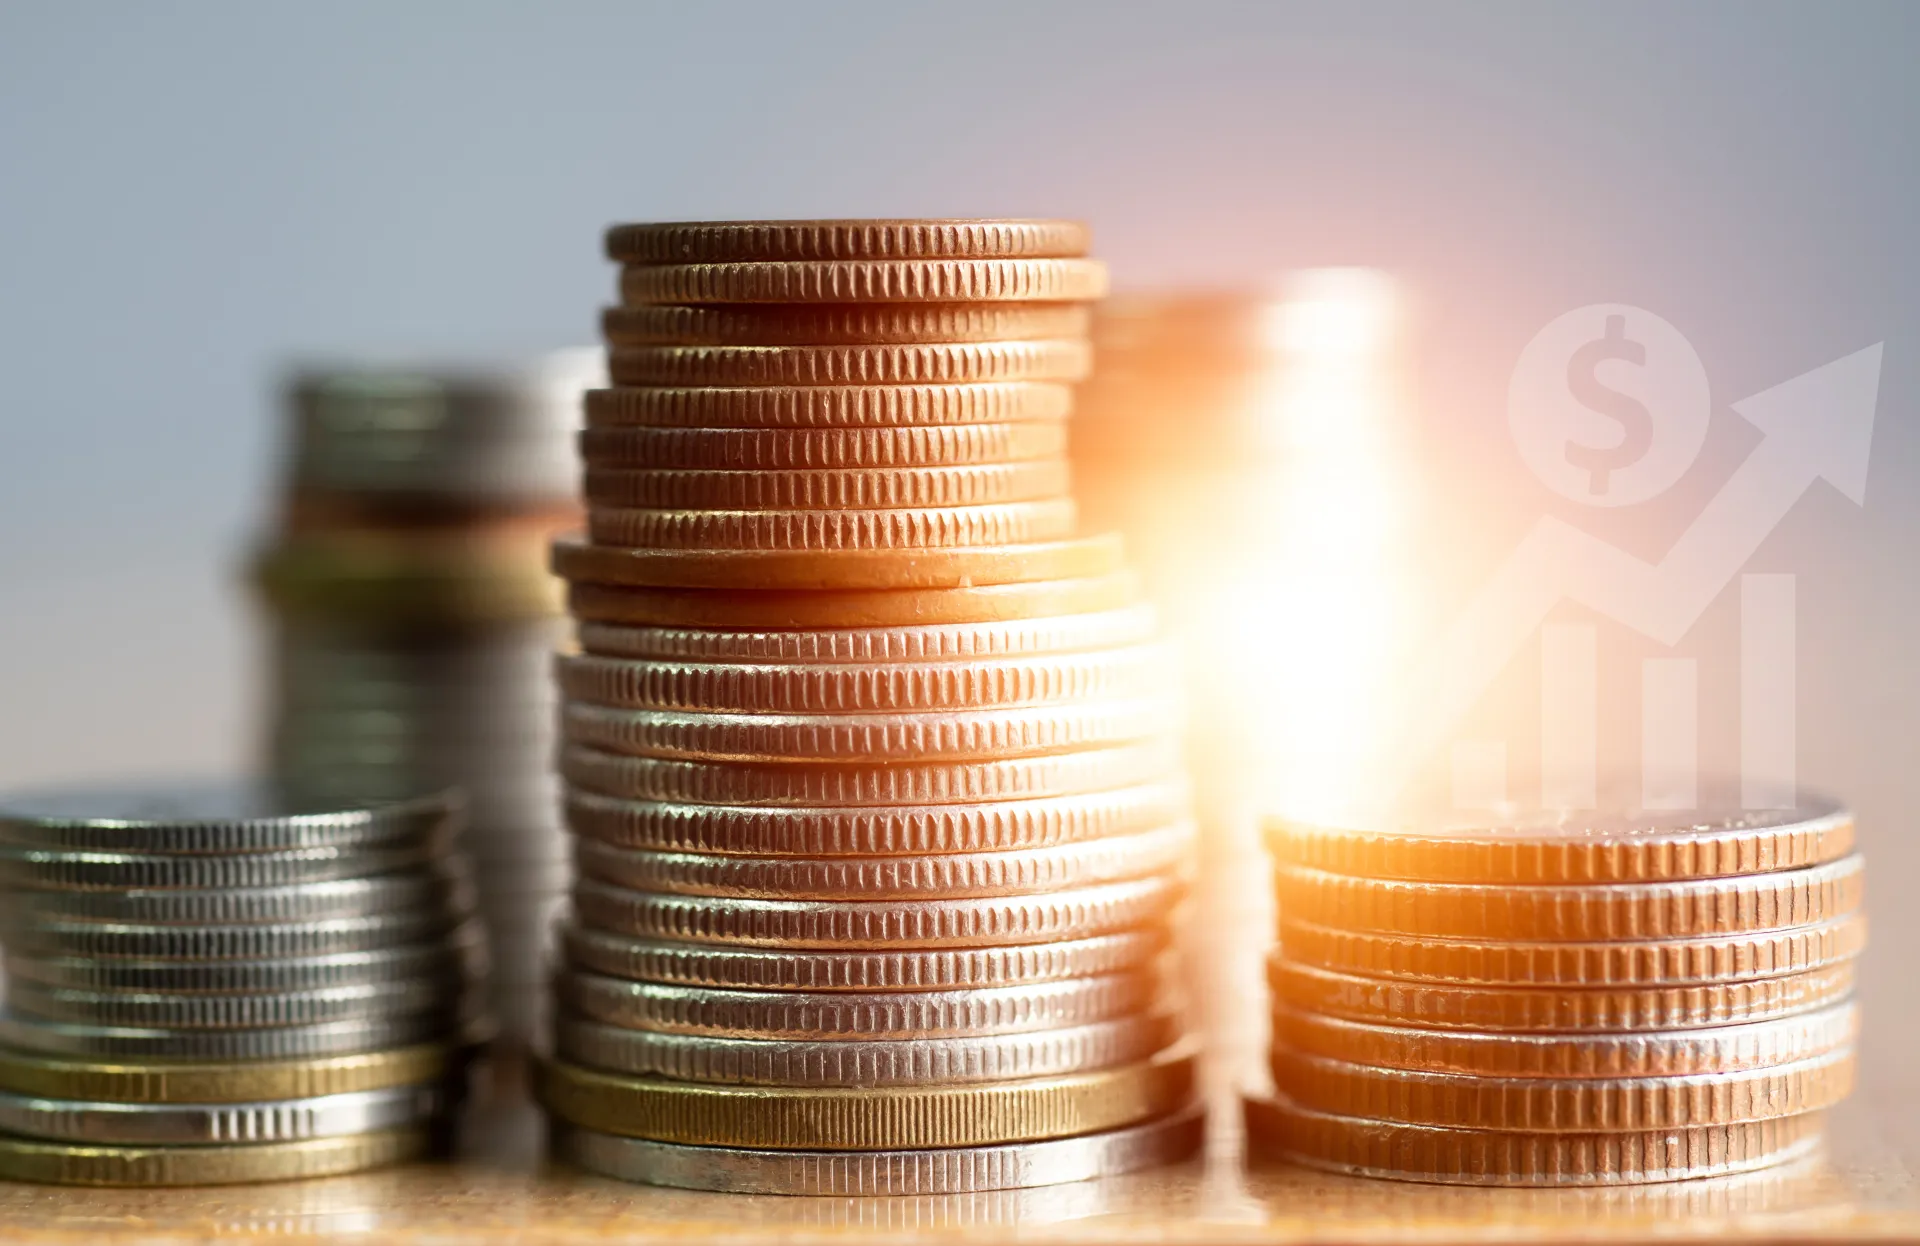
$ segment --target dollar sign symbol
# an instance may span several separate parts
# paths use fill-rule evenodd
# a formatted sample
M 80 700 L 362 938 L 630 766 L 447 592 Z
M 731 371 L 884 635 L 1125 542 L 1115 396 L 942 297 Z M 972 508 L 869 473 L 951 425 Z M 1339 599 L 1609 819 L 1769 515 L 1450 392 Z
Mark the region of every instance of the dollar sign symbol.
M 1569 464 L 1590 472 L 1589 492 L 1597 496 L 1608 493 L 1610 473 L 1638 462 L 1652 446 L 1654 433 L 1653 418 L 1644 403 L 1604 386 L 1597 377 L 1598 365 L 1616 358 L 1644 368 L 1647 361 L 1645 344 L 1626 338 L 1625 316 L 1608 315 L 1602 337 L 1589 341 L 1573 354 L 1567 366 L 1567 384 L 1572 397 L 1583 406 L 1620 424 L 1622 431 L 1619 441 L 1613 446 L 1597 447 L 1569 441 L 1564 451 Z

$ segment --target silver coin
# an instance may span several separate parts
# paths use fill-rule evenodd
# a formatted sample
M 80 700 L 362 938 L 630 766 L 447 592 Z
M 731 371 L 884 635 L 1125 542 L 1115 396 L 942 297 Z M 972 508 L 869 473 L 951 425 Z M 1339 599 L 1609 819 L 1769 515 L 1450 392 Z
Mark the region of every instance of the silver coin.
M 376 849 L 443 839 L 460 810 L 449 794 L 361 807 L 328 807 L 270 783 L 83 789 L 19 795 L 0 800 L 0 843 L 14 848 L 65 853 L 220 854 Z
M 444 846 L 422 845 L 402 848 L 358 849 L 326 847 L 242 854 L 163 855 L 139 853 L 99 853 L 0 848 L 0 884 L 17 887 L 88 889 L 211 889 L 276 887 L 379 875 L 419 866 L 433 859 Z
M 1037 756 L 965 762 L 934 762 L 885 765 L 840 765 L 714 762 L 634 757 L 582 747 L 564 747 L 560 752 L 561 773 L 570 782 L 589 791 L 620 798 L 696 803 L 819 807 L 954 804 L 1082 794 L 1167 780 L 1181 772 L 1180 748 L 1170 737 L 1130 745 Z
M 871 902 L 748 900 L 680 896 L 634 891 L 586 879 L 576 882 L 572 898 L 581 924 L 612 932 L 673 941 L 773 947 L 830 949 L 976 947 L 1040 943 L 1127 930 L 1163 920 L 1182 896 L 1182 883 L 1174 878 L 1158 877 L 1040 895 L 964 899 Z
M 203 994 L 298 992 L 443 975 L 482 976 L 486 968 L 484 929 L 473 922 L 442 939 L 379 950 L 273 960 L 143 960 L 60 957 L 41 958 L 9 953 L 4 963 L 8 979 L 71 989 Z
M 800 1196 L 925 1196 L 1032 1187 L 1080 1181 L 1173 1163 L 1196 1155 L 1204 1139 L 1205 1112 L 1194 1108 L 1166 1118 L 1118 1130 L 1047 1141 L 989 1147 L 877 1152 L 769 1151 L 659 1143 L 558 1126 L 552 1136 L 556 1157 L 603 1176 L 655 1185 L 733 1193 Z
M 284 923 L 205 926 L 121 923 L 41 919 L 24 922 L 0 921 L 0 941 L 9 951 L 38 955 L 123 958 L 151 960 L 274 960 L 391 948 L 446 936 L 465 916 L 428 910 Z
M 636 982 L 564 968 L 555 978 L 556 997 L 585 1018 L 628 1028 L 703 1037 L 808 1039 L 918 1039 L 1017 1033 L 1086 1025 L 1148 1010 L 1160 1000 L 1160 982 L 1153 972 L 1137 972 L 1055 982 L 951 991 L 889 992 L 766 992 L 686 987 Z
M 140 924 L 208 924 L 285 923 L 434 909 L 453 914 L 471 912 L 476 900 L 472 873 L 462 858 L 447 857 L 428 868 L 416 868 L 370 878 L 355 878 L 263 888 L 133 890 L 119 891 L 69 890 L 24 891 L 8 894 L 9 921 L 62 919 Z
M 589 655 L 558 655 L 555 660 L 557 683 L 566 697 L 587 703 L 625 708 L 794 714 L 948 710 L 1053 703 L 1067 700 L 1129 698 L 1164 694 L 1170 690 L 1171 652 L 1162 645 L 1143 644 L 1119 648 L 1044 655 L 912 663 L 802 664 L 637 661 Z
M 570 963 L 609 976 L 681 985 L 770 990 L 902 990 L 961 989 L 1088 977 L 1134 969 L 1155 962 L 1169 946 L 1166 930 L 1150 927 L 1090 938 L 998 947 L 908 950 L 828 951 L 720 947 L 642 939 L 580 927 L 569 922 L 562 925 L 558 936 Z
M 588 654 L 656 661 L 815 663 L 901 662 L 973 659 L 1106 648 L 1149 640 L 1155 631 L 1154 609 L 1144 605 L 1109 611 L 987 623 L 800 631 L 723 631 L 658 627 L 631 627 L 582 621 L 578 625 L 579 647 Z
M 1140 833 L 1018 851 L 884 857 L 754 857 L 634 850 L 584 838 L 576 843 L 576 862 L 581 875 L 642 891 L 745 898 L 877 900 L 895 898 L 962 898 L 1055 891 L 1154 875 L 1178 868 L 1192 851 L 1193 835 L 1191 826 L 1170 826 Z
M 31 981 L 8 982 L 6 1005 L 11 1012 L 24 1019 L 143 1029 L 194 1030 L 246 1030 L 321 1025 L 343 1020 L 409 1015 L 432 1011 L 456 1003 L 468 984 L 463 975 L 453 973 L 424 978 L 399 979 L 272 993 L 200 994 L 88 990 L 53 986 Z
M 1177 726 L 1179 713 L 1173 700 L 1145 698 L 950 712 L 792 715 L 703 713 L 614 709 L 569 701 L 562 709 L 562 736 L 569 744 L 645 757 L 752 762 L 775 760 L 839 763 L 994 759 L 1095 748 L 1147 739 Z
M 428 1120 L 446 1110 L 448 1096 L 438 1085 L 396 1087 L 281 1101 L 230 1104 L 115 1103 L 49 1099 L 0 1093 L 0 1131 L 16 1135 L 79 1143 L 151 1145 L 261 1143 L 344 1136 L 405 1126 Z
M 1179 1023 L 1166 1013 L 1142 1013 L 1107 1021 L 1029 1033 L 969 1035 L 917 1040 L 864 1039 L 815 1041 L 680 1035 L 631 1029 L 574 1017 L 560 1017 L 555 1026 L 555 1051 L 561 1058 L 589 1067 L 638 1076 L 658 1076 L 693 1082 L 798 1087 L 832 1087 L 960 1084 L 1072 1074 L 1146 1060 L 1178 1039 Z
M 1139 832 L 1184 820 L 1190 807 L 1186 785 L 1169 781 L 1072 795 L 979 803 L 803 808 L 629 800 L 574 789 L 565 796 L 567 820 L 575 834 L 624 848 L 744 856 L 879 856 L 1018 851 Z
M 135 1027 L 120 1027 L 31 1020 L 10 1013 L 0 1014 L 0 1043 L 32 1052 L 56 1055 L 130 1059 L 143 1058 L 221 1061 L 228 1060 L 276 1060 L 359 1053 L 436 1041 L 457 1041 L 473 1023 L 458 1012 L 427 1013 L 396 1017 L 358 1018 L 315 1025 L 264 1029 L 183 1031 Z

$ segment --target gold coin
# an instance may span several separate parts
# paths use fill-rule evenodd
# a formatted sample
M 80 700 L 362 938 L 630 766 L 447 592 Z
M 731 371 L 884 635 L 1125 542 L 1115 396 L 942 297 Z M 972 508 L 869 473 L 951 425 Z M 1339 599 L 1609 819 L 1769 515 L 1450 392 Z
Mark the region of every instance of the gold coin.
M 1574 884 L 1679 881 L 1798 869 L 1835 860 L 1853 850 L 1853 816 L 1836 806 L 1823 804 L 1795 810 L 1771 812 L 1739 811 L 1675 814 L 1540 813 L 1496 822 L 1466 820 L 1466 814 L 1438 814 L 1365 828 L 1271 819 L 1264 829 L 1269 850 L 1281 864 L 1361 877 L 1439 883 L 1541 883 Z
M 957 465 L 1019 461 L 1060 456 L 1066 449 L 1066 431 L 1062 421 L 1035 421 L 1027 423 L 858 428 L 678 428 L 644 427 L 587 428 L 580 433 L 581 454 L 588 468 L 673 468 L 751 470 L 830 469 Z
M 1057 588 L 1032 594 L 1045 601 L 1071 600 L 1081 595 L 1104 600 L 1119 586 L 1112 579 L 1125 574 L 1122 544 L 1116 533 L 1000 546 L 934 547 L 914 549 L 754 550 L 643 550 L 560 539 L 552 546 L 552 566 L 556 575 L 575 583 L 636 588 L 753 589 L 748 601 L 777 601 L 780 590 L 803 590 L 793 602 L 811 617 L 837 620 L 839 602 L 883 613 L 907 601 L 894 590 L 958 590 L 955 598 L 915 596 L 901 623 L 920 624 L 985 621 L 1033 614 L 949 617 L 973 603 L 966 600 L 979 590 L 1035 581 L 1062 582 Z M 776 610 L 767 612 L 768 626 L 784 628 L 808 626 Z M 1074 614 L 1105 608 L 1067 606 L 1035 613 Z M 574 612 L 600 622 L 640 622 L 649 620 L 604 617 Z M 884 626 L 836 621 L 815 625 L 825 627 Z M 829 606 L 829 610 L 806 610 L 805 602 Z
M 1717 1028 L 1621 1035 L 1539 1035 L 1430 1030 L 1361 1023 L 1283 1008 L 1273 1011 L 1274 1044 L 1295 1053 L 1393 1069 L 1502 1078 L 1638 1078 L 1677 1077 L 1775 1067 L 1826 1055 L 1852 1044 L 1859 1028 L 1856 1006 L 1846 1003 L 1793 1017 Z
M 976 586 L 886 589 L 793 589 L 777 580 L 765 591 L 708 588 L 639 588 L 616 583 L 573 583 L 568 590 L 569 609 L 580 620 L 609 624 L 709 628 L 863 628 L 980 623 L 1055 617 L 1112 610 L 1136 604 L 1142 591 L 1136 574 L 1122 571 L 1088 577 L 1024 581 L 989 580 Z M 900 566 L 929 563 L 944 570 L 960 561 L 953 555 L 983 551 L 935 551 L 931 558 L 897 559 Z M 784 566 L 817 568 L 816 556 L 804 556 Z M 848 558 L 845 564 L 871 568 L 885 560 Z M 698 560 L 677 558 L 672 564 L 676 572 Z
M 1255 1146 L 1309 1166 L 1357 1176 L 1483 1186 L 1612 1186 L 1732 1175 L 1787 1162 L 1811 1153 L 1819 1144 L 1824 1119 L 1818 1113 L 1688 1129 L 1597 1133 L 1547 1133 L 1431 1127 L 1327 1115 L 1280 1100 L 1245 1100 L 1247 1136 Z
M 1514 886 L 1424 883 L 1360 878 L 1283 865 L 1275 870 L 1276 899 L 1289 918 L 1337 928 L 1445 938 L 1580 942 L 1675 939 L 1787 928 L 1844 917 L 1859 906 L 1863 884 L 1862 857 L 1855 854 L 1819 866 L 1747 876 L 1674 882 Z
M 555 1061 L 540 1061 L 536 1074 L 536 1096 L 551 1113 L 572 1125 L 626 1136 L 699 1145 L 777 1149 L 886 1150 L 975 1146 L 1073 1136 L 1117 1128 L 1177 1111 L 1191 1100 L 1194 1089 L 1194 1055 L 1183 1045 L 1144 1063 L 1074 1075 L 983 1084 L 867 1089 L 724 1086 L 605 1074 Z
M 627 548 L 709 551 L 824 551 L 848 549 L 884 550 L 1012 545 L 1070 538 L 1077 521 L 1075 505 L 1069 497 L 1042 500 L 954 507 L 871 510 L 688 510 L 593 508 L 587 515 L 588 536 L 594 543 Z
M 307 1059 L 226 1062 L 152 1061 L 94 1061 L 42 1056 L 0 1048 L 0 1091 L 54 1099 L 148 1103 L 214 1103 L 276 1101 L 355 1092 L 442 1080 L 469 1060 L 473 1050 L 437 1043 L 382 1051 Z
M 1082 222 L 1040 219 L 923 219 L 853 218 L 708 222 L 654 222 L 611 226 L 604 237 L 607 258 L 626 263 L 683 263 L 769 260 L 838 260 L 842 259 L 1071 257 L 1084 255 L 1090 244 L 1090 229 Z
M 1438 983 L 1585 986 L 1671 986 L 1775 977 L 1831 965 L 1858 956 L 1866 944 L 1867 919 L 1858 913 L 1840 920 L 1779 930 L 1689 939 L 1591 943 L 1503 942 L 1421 938 L 1336 930 L 1303 922 L 1282 921 L 1278 942 L 1285 956 L 1293 961 L 1347 974 Z
M 1298 1106 L 1331 1115 L 1436 1126 L 1555 1133 L 1671 1130 L 1733 1124 L 1808 1113 L 1831 1107 L 1853 1089 L 1855 1061 L 1851 1046 L 1786 1065 L 1701 1074 L 1629 1078 L 1586 1078 L 1496 1077 L 1373 1067 L 1282 1049 L 1272 1051 L 1270 1065 L 1278 1090 Z
M 289 538 L 259 554 L 249 576 L 260 595 L 277 610 L 304 615 L 350 614 L 357 618 L 403 622 L 455 619 L 536 619 L 560 614 L 560 589 L 542 567 L 543 552 L 551 539 L 551 528 L 528 528 L 509 538 L 477 540 L 470 536 L 427 533 L 311 533 Z
M 769 429 L 926 427 L 1061 421 L 1071 412 L 1073 391 L 1067 384 L 1018 382 L 953 385 L 794 387 L 632 387 L 588 390 L 584 406 L 587 428 L 658 427 Z
M 417 1158 L 428 1151 L 431 1139 L 424 1129 L 404 1129 L 289 1142 L 178 1146 L 128 1146 L 39 1142 L 0 1136 L 0 1178 L 27 1182 L 97 1186 L 196 1186 L 297 1180 L 356 1172 Z
M 609 375 L 616 386 L 811 386 L 931 384 L 950 385 L 990 382 L 1077 381 L 1090 372 L 1093 352 L 1085 340 L 1062 340 L 889 344 L 745 346 L 614 346 L 608 353 Z
M 1454 1029 L 1586 1034 L 1690 1029 L 1768 1020 L 1804 1013 L 1840 1002 L 1851 993 L 1855 975 L 1851 961 L 1777 978 L 1665 988 L 1466 987 L 1385 981 L 1329 972 L 1274 958 L 1267 972 L 1276 999 L 1289 1008 L 1360 1021 Z
M 925 259 L 789 261 L 628 265 L 621 270 L 619 286 L 622 303 L 936 303 L 1016 301 L 1067 302 L 1097 299 L 1106 292 L 1106 268 L 1098 261 L 1075 258 L 1028 259 Z
M 1064 459 L 1039 459 L 1013 463 L 931 467 L 787 471 L 604 469 L 588 470 L 584 477 L 584 493 L 589 504 L 605 507 L 735 510 L 885 509 L 960 506 L 1022 501 L 1066 495 L 1070 487 L 1069 470 Z
M 1017 341 L 1085 338 L 1090 328 L 1090 312 L 1084 305 L 1035 303 L 967 304 L 884 304 L 800 306 L 716 306 L 650 305 L 603 308 L 601 323 L 603 335 L 614 346 L 651 345 L 815 345 Z

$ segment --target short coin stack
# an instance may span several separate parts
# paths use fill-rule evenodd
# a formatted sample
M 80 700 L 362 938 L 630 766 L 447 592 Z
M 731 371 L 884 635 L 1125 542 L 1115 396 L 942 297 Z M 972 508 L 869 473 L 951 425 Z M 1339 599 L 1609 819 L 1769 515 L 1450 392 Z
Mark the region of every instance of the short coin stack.
M 1365 1175 L 1492 1185 L 1610 1185 L 1738 1173 L 1804 1155 L 1817 1144 L 1821 1112 L 1849 1092 L 1854 1066 L 1853 960 L 1863 945 L 1862 871 L 1849 815 L 1825 806 L 1786 813 L 1521 819 L 1489 827 L 1428 819 L 1381 832 L 1275 822 L 1269 828 L 1280 914 L 1279 948 L 1269 966 L 1274 998 L 1272 1067 L 1279 1099 L 1248 1103 L 1250 1131 L 1298 1161 Z
M 262 787 L 55 792 L 0 801 L 0 944 L 5 948 L 6 1010 L 0 1017 L 0 1176 L 20 1180 L 106 1185 L 182 1185 L 277 1180 L 360 1170 L 422 1153 L 448 1115 L 473 1032 L 467 1025 L 472 982 L 485 965 L 468 870 L 449 851 L 457 810 L 446 798 L 364 807 L 305 805 Z
M 552 771 L 554 701 L 549 661 L 564 629 L 558 585 L 545 570 L 546 546 L 553 534 L 577 526 L 575 437 L 580 393 L 599 375 L 591 351 L 561 352 L 522 372 L 453 367 L 343 366 L 302 370 L 287 384 L 291 431 L 281 523 L 256 565 L 256 579 L 272 612 L 268 764 L 289 788 L 331 799 L 390 800 L 457 787 L 466 797 L 465 845 L 472 854 L 491 945 L 495 1011 L 509 1039 L 529 1039 L 543 994 L 546 941 L 570 875 Z
M 589 393 L 584 441 L 589 541 L 557 545 L 583 652 L 561 659 L 565 778 L 578 877 L 557 988 L 556 1057 L 539 1076 L 559 1154 L 595 1171 L 660 1184 L 769 1193 L 950 1193 L 1077 1180 L 1173 1159 L 1196 1147 L 1192 1062 L 1157 980 L 1190 839 L 1164 657 L 1113 540 L 1076 539 L 1062 453 L 1071 382 L 1088 367 L 1084 306 L 1105 281 L 1080 225 L 1043 221 L 854 221 L 618 226 L 608 236 L 624 300 L 604 315 L 614 388 Z

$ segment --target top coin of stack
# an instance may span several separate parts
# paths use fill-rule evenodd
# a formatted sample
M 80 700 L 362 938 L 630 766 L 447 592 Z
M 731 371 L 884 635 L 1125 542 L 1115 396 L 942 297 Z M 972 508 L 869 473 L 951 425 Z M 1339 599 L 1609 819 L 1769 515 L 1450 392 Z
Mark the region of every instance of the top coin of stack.
M 580 877 L 558 987 L 557 1057 L 541 1076 L 560 1151 L 590 1169 L 656 1183 L 781 1193 L 946 1193 L 1073 1180 L 1177 1156 L 1195 1145 L 1190 1062 L 1156 982 L 1189 835 L 1161 650 L 1112 539 L 1077 539 L 1063 453 L 1071 383 L 1088 369 L 1085 307 L 1105 283 L 1081 225 L 1046 221 L 818 221 L 621 226 L 607 235 L 624 301 L 604 314 L 614 388 L 589 393 L 583 438 L 589 539 L 555 546 L 585 652 L 560 660 L 568 808 Z
M 1515 1185 L 1615 1184 L 1736 1173 L 1803 1155 L 1817 1143 L 1820 1114 L 1851 1089 L 1856 1022 L 1852 964 L 1865 939 L 1859 907 L 1862 873 L 1851 817 L 1834 806 L 1785 812 L 1523 818 L 1491 825 L 1431 818 L 1379 830 L 1273 822 L 1268 829 L 1281 923 L 1270 975 L 1275 994 L 1272 1066 L 1280 1101 L 1249 1104 L 1249 1123 L 1296 1159 L 1345 1171 L 1424 1180 Z

